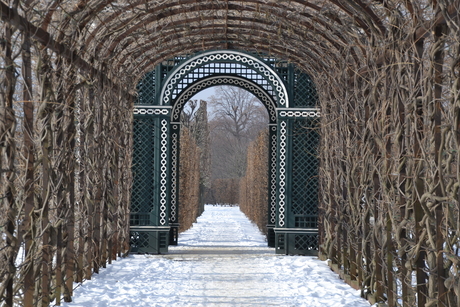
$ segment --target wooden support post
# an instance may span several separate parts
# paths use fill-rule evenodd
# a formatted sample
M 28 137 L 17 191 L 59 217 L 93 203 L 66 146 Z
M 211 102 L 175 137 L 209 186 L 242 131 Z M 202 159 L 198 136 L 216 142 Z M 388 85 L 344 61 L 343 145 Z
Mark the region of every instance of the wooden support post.
M 68 92 L 69 97 L 66 97 L 65 115 L 66 119 L 65 121 L 67 125 L 65 135 L 66 133 L 66 156 L 67 154 L 66 179 L 67 183 L 66 187 L 68 195 L 68 201 L 65 210 L 66 232 L 67 236 L 65 252 L 65 289 L 64 298 L 65 302 L 70 302 L 73 294 L 73 287 L 75 267 L 75 250 L 74 246 L 75 240 L 75 204 L 76 200 L 75 193 L 75 143 L 76 145 L 75 137 L 76 133 L 75 122 L 75 97 L 73 85 L 69 85 Z
M 85 176 L 84 187 L 85 207 L 88 223 L 85 240 L 86 248 L 86 263 L 85 278 L 90 280 L 93 272 L 95 248 L 93 240 L 94 232 L 95 231 L 94 227 L 95 203 L 93 194 L 95 179 L 94 163 L 95 150 L 96 144 L 94 140 L 95 112 L 95 97 L 94 90 L 91 86 L 87 92 L 87 96 L 84 102 L 85 106 L 85 115 L 87 119 L 85 122 L 85 142 L 84 144 L 86 157 L 84 166 Z
M 442 98 L 443 84 L 442 78 L 444 58 L 444 36 L 447 31 L 446 25 L 437 25 L 434 32 L 436 49 L 434 56 L 434 97 L 435 101 L 434 116 L 434 128 L 435 154 L 437 169 L 434 180 L 436 187 L 436 195 L 440 197 L 444 196 L 445 187 L 443 181 L 443 161 L 442 156 L 444 149 L 444 145 L 442 141 L 441 129 L 443 108 L 441 102 Z M 443 213 L 443 203 L 437 205 L 435 212 L 436 220 L 436 273 L 438 298 L 438 307 L 447 306 L 447 290 L 444 284 L 446 277 L 446 273 L 444 269 L 444 246 L 445 239 L 442 232 Z
M 388 212 L 386 218 L 387 222 L 386 223 L 386 261 L 387 281 L 386 279 L 387 287 L 387 304 L 390 306 L 396 306 L 395 291 L 394 286 L 395 280 L 394 282 L 393 262 L 393 258 L 392 225 L 390 215 L 392 213 Z
M 108 232 L 107 234 L 108 226 L 108 199 L 104 199 L 102 203 L 102 211 L 101 218 L 102 216 L 101 229 L 101 267 L 106 268 L 107 261 L 108 255 Z M 103 180 L 107 180 L 104 175 Z
M 415 266 L 416 264 L 417 300 L 417 307 L 425 307 L 426 302 L 428 295 L 428 291 L 426 283 L 427 278 L 427 274 L 424 270 L 425 264 L 426 252 L 422 247 L 416 257 Z M 419 201 L 420 200 L 415 200 L 414 203 L 415 232 L 415 242 L 419 242 L 423 239 L 422 234 L 424 228 L 421 224 L 423 217 L 423 210 Z M 416 180 L 416 188 L 419 192 L 420 196 L 423 191 L 423 182 L 420 180 Z
M 85 278 L 90 280 L 92 276 L 94 265 L 95 245 L 93 241 L 94 231 L 95 233 L 94 224 L 94 215 L 95 211 L 94 206 L 94 200 L 89 198 L 86 200 L 88 223 L 87 232 L 85 240 L 86 244 L 86 263 Z M 89 193 L 87 193 L 87 196 L 90 196 Z M 89 188 L 88 185 L 85 187 Z
M 103 158 L 102 150 L 103 142 L 102 138 L 103 116 L 103 107 L 101 97 L 94 99 L 94 128 L 93 141 L 98 145 L 92 152 L 93 166 L 97 172 L 93 172 L 95 186 L 93 187 L 94 199 L 93 240 L 93 269 L 94 273 L 99 273 L 99 269 L 101 266 L 101 257 L 102 259 L 101 248 L 102 227 L 101 223 L 103 190 L 103 171 L 102 166 Z
M 84 145 L 85 133 L 81 133 L 82 126 L 85 119 L 84 112 L 84 98 L 83 90 L 81 89 L 77 91 L 75 100 L 78 113 L 75 114 L 75 122 L 78 123 L 78 132 L 76 126 L 75 131 L 76 136 L 78 133 L 79 143 L 74 145 L 79 153 L 78 164 L 75 164 L 76 172 L 78 174 L 77 179 L 78 185 L 75 186 L 75 190 L 80 192 L 76 194 L 76 204 L 75 209 L 79 217 L 76 221 L 78 225 L 78 248 L 76 252 L 75 277 L 75 282 L 79 283 L 83 281 L 84 273 L 84 260 L 83 258 L 85 253 L 84 246 L 84 237 L 85 233 L 84 228 L 84 221 L 86 221 L 85 208 L 85 199 L 83 191 L 84 186 L 82 182 L 84 179 L 84 172 L 83 165 L 85 162 L 83 161 L 84 157 L 83 150 L 84 152 Z
M 24 189 L 26 194 L 25 202 L 24 223 L 25 259 L 29 262 L 27 270 L 24 277 L 24 298 L 23 303 L 25 307 L 33 306 L 34 287 L 35 283 L 34 279 L 35 261 L 32 248 L 34 244 L 33 243 L 32 233 L 34 233 L 35 223 L 32 216 L 35 207 L 34 200 L 34 144 L 33 140 L 34 130 L 33 126 L 34 116 L 34 106 L 32 100 L 32 82 L 31 59 L 31 43 L 29 35 L 26 31 L 23 35 L 22 56 L 23 94 L 23 111 L 24 115 L 23 124 L 23 136 L 24 142 L 23 153 L 26 165 L 26 180 L 24 185 Z
M 94 203 L 93 231 L 93 259 L 92 257 L 93 265 L 93 269 L 94 273 L 99 273 L 99 269 L 101 266 L 101 203 L 102 193 L 100 185 L 102 183 L 98 182 L 96 189 L 96 193 Z
M 356 280 L 357 278 L 357 267 L 356 265 L 357 261 L 356 252 L 352 245 L 350 245 L 350 254 L 349 259 L 350 265 L 349 274 L 352 281 Z
M 394 155 L 398 157 L 397 164 L 399 167 L 399 175 L 397 179 L 397 186 L 399 193 L 397 198 L 399 209 L 400 220 L 397 222 L 401 223 L 404 219 L 408 219 L 407 214 L 408 214 L 406 206 L 406 190 L 407 176 L 406 172 L 407 162 L 407 151 L 406 147 L 407 145 L 406 138 L 409 134 L 410 125 L 406 116 L 406 109 L 403 100 L 398 97 L 397 108 L 398 115 L 396 120 L 396 126 L 400 131 L 400 132 L 396 141 L 397 146 L 394 148 L 398 151 Z M 400 270 L 401 270 L 400 276 L 401 284 L 401 295 L 403 307 L 411 307 L 408 305 L 409 295 L 409 288 L 405 280 L 409 273 L 406 267 L 407 257 L 407 253 L 406 229 L 402 228 L 400 231 L 399 238 L 400 245 L 398 245 L 401 264 Z
M 51 246 L 51 227 L 49 219 L 49 210 L 52 199 L 51 184 L 51 168 L 50 153 L 53 151 L 51 125 L 52 104 L 47 103 L 54 100 L 51 96 L 50 82 L 47 77 L 50 68 L 46 51 L 41 53 L 41 65 L 38 69 L 40 78 L 40 83 L 42 86 L 40 94 L 40 99 L 45 106 L 39 114 L 38 118 L 41 122 L 42 127 L 40 136 L 42 156 L 42 189 L 40 209 L 42 214 L 41 227 L 43 233 L 42 238 L 42 245 L 41 268 L 42 272 L 41 283 L 42 293 L 41 298 L 41 302 L 44 307 L 50 305 L 51 287 L 50 288 L 52 272 L 51 274 L 52 249 Z
M 423 106 L 416 101 L 414 101 L 414 120 L 413 131 L 415 135 L 414 140 L 414 165 L 412 171 L 415 173 L 416 177 L 413 181 L 413 204 L 415 227 L 415 242 L 419 242 L 423 239 L 422 232 L 424 227 L 420 224 L 423 218 L 424 213 L 419 200 L 416 195 L 423 195 L 424 191 L 424 183 L 422 180 L 416 173 L 419 169 L 422 161 L 420 161 L 421 153 L 421 145 L 419 141 L 423 139 Z M 425 265 L 426 253 L 423 246 L 419 251 L 418 255 L 416 255 L 415 268 L 417 287 L 416 285 L 417 301 L 417 307 L 424 307 L 427 301 L 428 291 L 426 283 L 427 275 L 424 269 Z M 414 78 L 416 86 L 416 96 L 419 96 L 420 92 L 422 69 L 421 65 L 424 48 L 424 39 L 420 39 L 415 42 L 414 67 Z
M 84 277 L 85 269 L 84 255 L 86 254 L 85 247 L 85 242 L 86 230 L 84 226 L 88 218 L 87 214 L 86 205 L 87 203 L 85 190 L 86 173 L 85 166 L 87 162 L 86 159 L 86 133 L 82 132 L 85 126 L 86 116 L 86 103 L 87 96 L 85 96 L 86 91 L 82 88 L 79 92 L 79 97 L 78 116 L 77 122 L 79 123 L 79 129 L 82 133 L 79 134 L 79 149 L 80 158 L 78 168 L 78 185 L 77 190 L 81 192 L 78 194 L 79 200 L 78 198 L 80 216 L 78 222 L 79 235 L 78 240 L 78 250 L 76 282 L 82 282 Z
M 383 260 L 381 255 L 382 249 L 377 237 L 378 234 L 381 230 L 378 225 L 381 223 L 378 219 L 383 218 L 379 211 L 378 203 L 380 200 L 380 183 L 378 175 L 374 170 L 373 183 L 374 193 L 373 206 L 374 224 L 372 238 L 374 247 L 373 252 L 373 263 L 375 264 L 374 271 L 374 280 L 375 286 L 373 295 L 376 301 L 379 302 L 384 300 L 383 279 L 383 270 L 382 266 Z M 376 143 L 374 150 L 378 150 Z
M 56 246 L 56 257 L 55 284 L 55 297 L 56 305 L 60 307 L 61 301 L 62 290 L 63 278 L 62 273 L 63 261 L 62 257 L 63 249 L 62 224 L 58 224 L 56 228 L 56 240 L 55 238 Z
M 14 183 L 16 174 L 15 171 L 16 145 L 14 141 L 16 126 L 16 122 L 13 107 L 13 95 L 15 91 L 16 80 L 15 75 L 15 64 L 12 58 L 12 47 L 11 43 L 13 32 L 10 25 L 4 23 L 1 38 L 2 42 L 1 46 L 5 76 L 0 85 L 4 94 L 0 99 L 0 145 L 1 156 L 0 163 L 0 168 L 3 173 L 0 179 L 0 196 L 5 207 L 8 218 L 6 224 L 6 231 L 9 234 L 6 239 L 6 262 L 9 269 L 9 274 L 4 277 L 6 285 L 5 298 L 5 307 L 12 307 L 14 302 L 14 276 L 16 272 L 15 260 L 19 244 L 15 236 L 16 229 L 15 196 Z
M 84 239 L 83 220 L 87 218 L 86 217 L 83 210 L 82 197 L 80 200 L 80 217 L 78 221 L 78 228 L 79 230 L 78 241 L 77 260 L 76 267 L 75 282 L 80 283 L 83 281 L 84 275 L 84 260 L 83 258 L 85 253 L 84 246 Z
M 118 219 L 120 204 L 120 199 L 119 195 L 121 180 L 120 181 L 119 162 L 119 150 L 118 146 L 115 146 L 114 164 L 113 168 L 114 172 L 113 174 L 114 178 L 114 202 L 113 207 L 111 211 L 112 217 L 112 223 L 114 231 L 111 237 L 109 250 L 110 252 L 109 263 L 110 263 L 117 258 L 117 254 L 119 250 L 119 230 Z M 123 134 L 119 131 L 120 127 L 118 127 L 115 132 L 115 139 L 117 139 L 117 144 L 121 144 L 120 136 Z

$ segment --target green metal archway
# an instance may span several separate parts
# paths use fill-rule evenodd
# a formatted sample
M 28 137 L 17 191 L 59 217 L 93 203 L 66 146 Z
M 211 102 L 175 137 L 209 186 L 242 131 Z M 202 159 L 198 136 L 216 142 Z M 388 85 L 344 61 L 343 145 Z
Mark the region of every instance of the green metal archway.
M 268 246 L 275 247 L 277 254 L 315 254 L 318 249 L 318 164 L 317 151 L 319 136 L 316 129 L 320 114 L 317 108 L 317 97 L 315 87 L 309 76 L 296 70 L 293 65 L 271 58 L 264 58 L 238 51 L 228 50 L 202 52 L 189 58 L 177 58 L 158 65 L 155 70 L 145 75 L 138 85 L 138 100 L 134 107 L 133 138 L 133 184 L 130 219 L 131 251 L 139 253 L 167 253 L 169 244 L 177 244 L 178 232 L 178 173 L 180 114 L 186 102 L 195 94 L 204 89 L 218 85 L 233 85 L 246 89 L 257 97 L 268 109 L 270 129 L 268 207 Z

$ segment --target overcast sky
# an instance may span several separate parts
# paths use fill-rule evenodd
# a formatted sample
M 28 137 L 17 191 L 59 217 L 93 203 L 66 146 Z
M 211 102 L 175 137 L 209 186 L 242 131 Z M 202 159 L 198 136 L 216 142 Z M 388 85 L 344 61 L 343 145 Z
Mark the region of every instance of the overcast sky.
M 192 97 L 191 100 L 204 100 L 208 102 L 209 102 L 209 97 L 213 95 L 215 95 L 215 87 L 211 87 L 201 91 Z

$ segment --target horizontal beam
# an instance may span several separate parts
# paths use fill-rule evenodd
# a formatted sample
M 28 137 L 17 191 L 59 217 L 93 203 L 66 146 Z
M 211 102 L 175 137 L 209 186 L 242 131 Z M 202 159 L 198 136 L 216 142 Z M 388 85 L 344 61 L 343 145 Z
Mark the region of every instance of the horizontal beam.
M 317 234 L 318 232 L 318 228 L 274 228 L 275 233 L 290 233 L 307 234 Z

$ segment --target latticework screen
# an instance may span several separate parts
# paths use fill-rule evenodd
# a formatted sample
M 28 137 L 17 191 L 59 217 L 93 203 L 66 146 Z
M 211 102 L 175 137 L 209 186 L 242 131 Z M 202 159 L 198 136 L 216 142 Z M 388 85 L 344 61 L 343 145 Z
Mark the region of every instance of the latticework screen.
M 307 251 L 314 251 L 318 250 L 318 234 L 295 234 L 294 237 L 294 247 L 296 250 Z
M 269 94 L 274 95 L 274 90 L 271 84 L 269 84 L 265 77 L 258 72 L 254 70 L 247 66 L 237 62 L 232 62 L 224 62 L 210 63 L 197 68 L 190 73 L 185 76 L 175 88 L 172 95 L 172 99 L 175 99 L 180 92 L 188 86 L 194 82 L 200 79 L 213 75 L 237 75 L 243 77 L 252 81 L 256 83 L 266 90 Z
M 315 85 L 314 84 L 309 75 L 301 72 L 295 72 L 294 99 L 294 107 L 317 107 L 318 101 L 318 97 Z
M 137 86 L 137 90 L 138 96 L 136 101 L 136 105 L 155 105 L 156 99 L 156 92 L 155 83 L 156 85 L 155 71 L 151 71 L 146 74 L 145 75 L 138 84 Z
M 293 124 L 292 163 L 292 184 L 291 213 L 294 218 L 292 227 L 309 228 L 317 228 L 318 200 L 318 157 L 317 152 L 318 148 L 319 136 L 317 129 L 318 123 L 318 119 L 296 119 Z
M 133 124 L 133 162 L 132 166 L 133 178 L 133 187 L 131 201 L 131 213 L 130 224 L 133 226 L 142 226 L 151 225 L 152 203 L 153 203 L 152 194 L 154 175 L 154 121 L 150 118 L 135 118 Z

